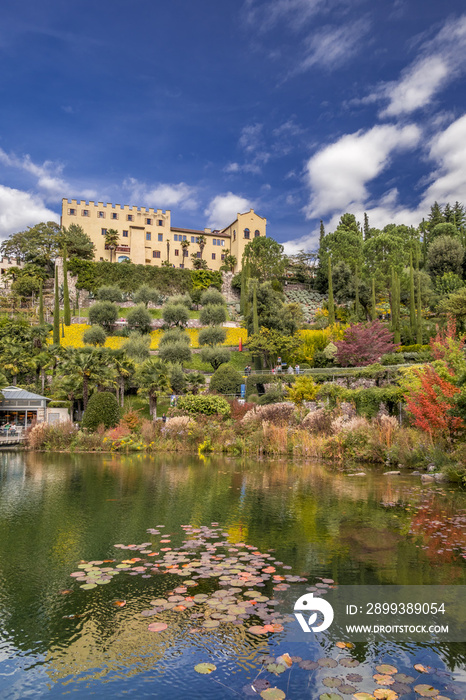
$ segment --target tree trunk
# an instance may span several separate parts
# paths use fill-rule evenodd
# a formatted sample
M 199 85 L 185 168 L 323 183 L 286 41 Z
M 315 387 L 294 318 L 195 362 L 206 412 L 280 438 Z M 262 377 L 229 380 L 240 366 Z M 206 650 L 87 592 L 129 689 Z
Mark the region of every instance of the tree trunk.
M 88 400 L 88 388 L 89 390 L 88 383 L 88 378 L 85 374 L 83 377 L 83 411 L 85 411 L 87 406 Z
M 125 382 L 123 377 L 120 377 L 119 381 L 120 383 L 120 399 L 121 403 L 120 404 L 122 408 L 124 405 L 124 394 Z
M 40 375 L 41 373 L 41 384 L 42 394 L 44 394 L 45 388 L 45 372 L 44 368 L 41 368 Z

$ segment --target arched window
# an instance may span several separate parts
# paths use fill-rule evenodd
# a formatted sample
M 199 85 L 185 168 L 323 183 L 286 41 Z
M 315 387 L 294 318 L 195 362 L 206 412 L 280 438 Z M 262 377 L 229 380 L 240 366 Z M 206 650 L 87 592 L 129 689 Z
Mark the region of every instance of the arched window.
M 259 230 L 255 230 L 254 235 L 256 236 L 254 237 L 258 237 L 260 236 L 260 232 Z
M 245 230 L 244 228 L 244 237 L 245 239 L 249 239 L 250 237 L 250 231 L 247 227 Z
M 130 258 L 129 257 L 124 255 L 120 255 L 118 258 L 118 261 L 119 263 L 124 262 L 130 262 Z

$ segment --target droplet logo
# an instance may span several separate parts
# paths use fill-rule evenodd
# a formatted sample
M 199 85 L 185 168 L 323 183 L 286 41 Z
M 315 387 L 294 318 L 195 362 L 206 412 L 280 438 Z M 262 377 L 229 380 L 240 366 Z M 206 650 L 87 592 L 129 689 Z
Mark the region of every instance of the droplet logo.
M 334 617 L 334 612 L 331 604 L 327 601 L 319 597 L 315 598 L 311 592 L 300 597 L 296 602 L 294 608 L 294 614 L 301 627 L 304 632 L 321 632 L 329 628 L 333 621 Z M 317 619 L 317 611 L 323 615 L 323 622 L 318 625 L 313 626 Z M 311 613 L 307 621 L 302 613 Z

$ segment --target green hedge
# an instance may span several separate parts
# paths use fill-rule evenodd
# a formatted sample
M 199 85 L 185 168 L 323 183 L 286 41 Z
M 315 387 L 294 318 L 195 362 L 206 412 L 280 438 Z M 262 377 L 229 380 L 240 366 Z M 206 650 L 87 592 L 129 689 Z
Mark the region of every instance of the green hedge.
M 329 383 L 323 386 L 320 390 L 318 396 L 319 400 L 328 398 L 331 406 L 334 407 L 337 403 L 342 401 L 354 403 L 357 413 L 368 418 L 374 417 L 379 411 L 380 403 L 385 403 L 390 414 L 397 414 L 399 402 L 403 400 L 403 391 L 397 386 L 363 388 L 351 390 L 338 385 Z
M 231 408 L 227 400 L 220 396 L 206 395 L 186 395 L 178 398 L 176 410 L 191 414 L 197 414 L 212 415 L 219 414 L 225 416 L 230 416 Z
M 400 353 L 407 352 L 430 352 L 431 348 L 430 345 L 412 344 L 414 345 L 400 346 L 396 349 L 396 352 Z
M 187 293 L 193 288 L 193 271 L 184 269 L 165 267 L 154 267 L 147 265 L 128 263 L 112 263 L 104 261 L 96 262 L 73 258 L 68 262 L 68 270 L 77 277 L 77 288 L 96 293 L 101 286 L 117 285 L 125 292 L 134 292 L 145 283 L 166 295 L 177 293 Z

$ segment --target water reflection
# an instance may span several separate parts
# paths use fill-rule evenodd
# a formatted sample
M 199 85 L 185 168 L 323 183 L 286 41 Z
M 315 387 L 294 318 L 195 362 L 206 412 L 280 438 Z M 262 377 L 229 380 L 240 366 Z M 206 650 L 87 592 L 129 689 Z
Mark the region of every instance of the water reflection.
M 286 641 L 286 633 L 270 641 L 247 638 L 243 628 L 212 630 L 207 634 L 193 634 L 175 615 L 165 636 L 148 635 L 140 614 L 152 598 L 162 595 L 180 580 L 167 575 L 145 582 L 128 576 L 87 593 L 77 590 L 69 576 L 78 562 L 115 557 L 114 543 L 144 542 L 147 528 L 163 523 L 176 546 L 181 524 L 202 525 L 220 521 L 231 542 L 251 542 L 263 552 L 273 548 L 275 556 L 312 581 L 319 575 L 345 584 L 427 584 L 466 583 L 465 495 L 453 487 L 422 486 L 411 476 L 387 478 L 375 472 L 362 479 L 352 479 L 317 464 L 189 458 L 176 456 L 50 455 L 38 453 L 0 453 L 0 577 L 1 673 L 15 672 L 15 683 L 0 675 L 0 692 L 10 687 L 10 697 L 23 697 L 31 678 L 31 668 L 26 682 L 25 667 L 34 667 L 35 681 L 41 694 L 61 694 L 72 679 L 74 692 L 106 695 L 100 684 L 111 679 L 117 684 L 111 694 L 128 692 L 136 677 L 144 680 L 137 693 L 141 697 L 168 684 L 175 698 L 183 688 L 205 697 L 222 697 L 222 689 L 207 679 L 191 678 L 195 660 L 214 659 L 236 688 L 257 668 L 257 656 Z M 433 666 L 459 666 L 464 650 L 459 644 L 436 650 L 394 647 L 378 650 L 377 654 L 395 655 L 406 668 L 419 654 L 430 657 Z M 376 652 L 359 644 L 355 651 L 362 661 Z M 126 608 L 116 609 L 110 605 L 116 597 L 128 600 Z M 306 649 L 306 655 L 327 653 L 325 649 Z M 70 587 L 75 592 L 62 595 Z

